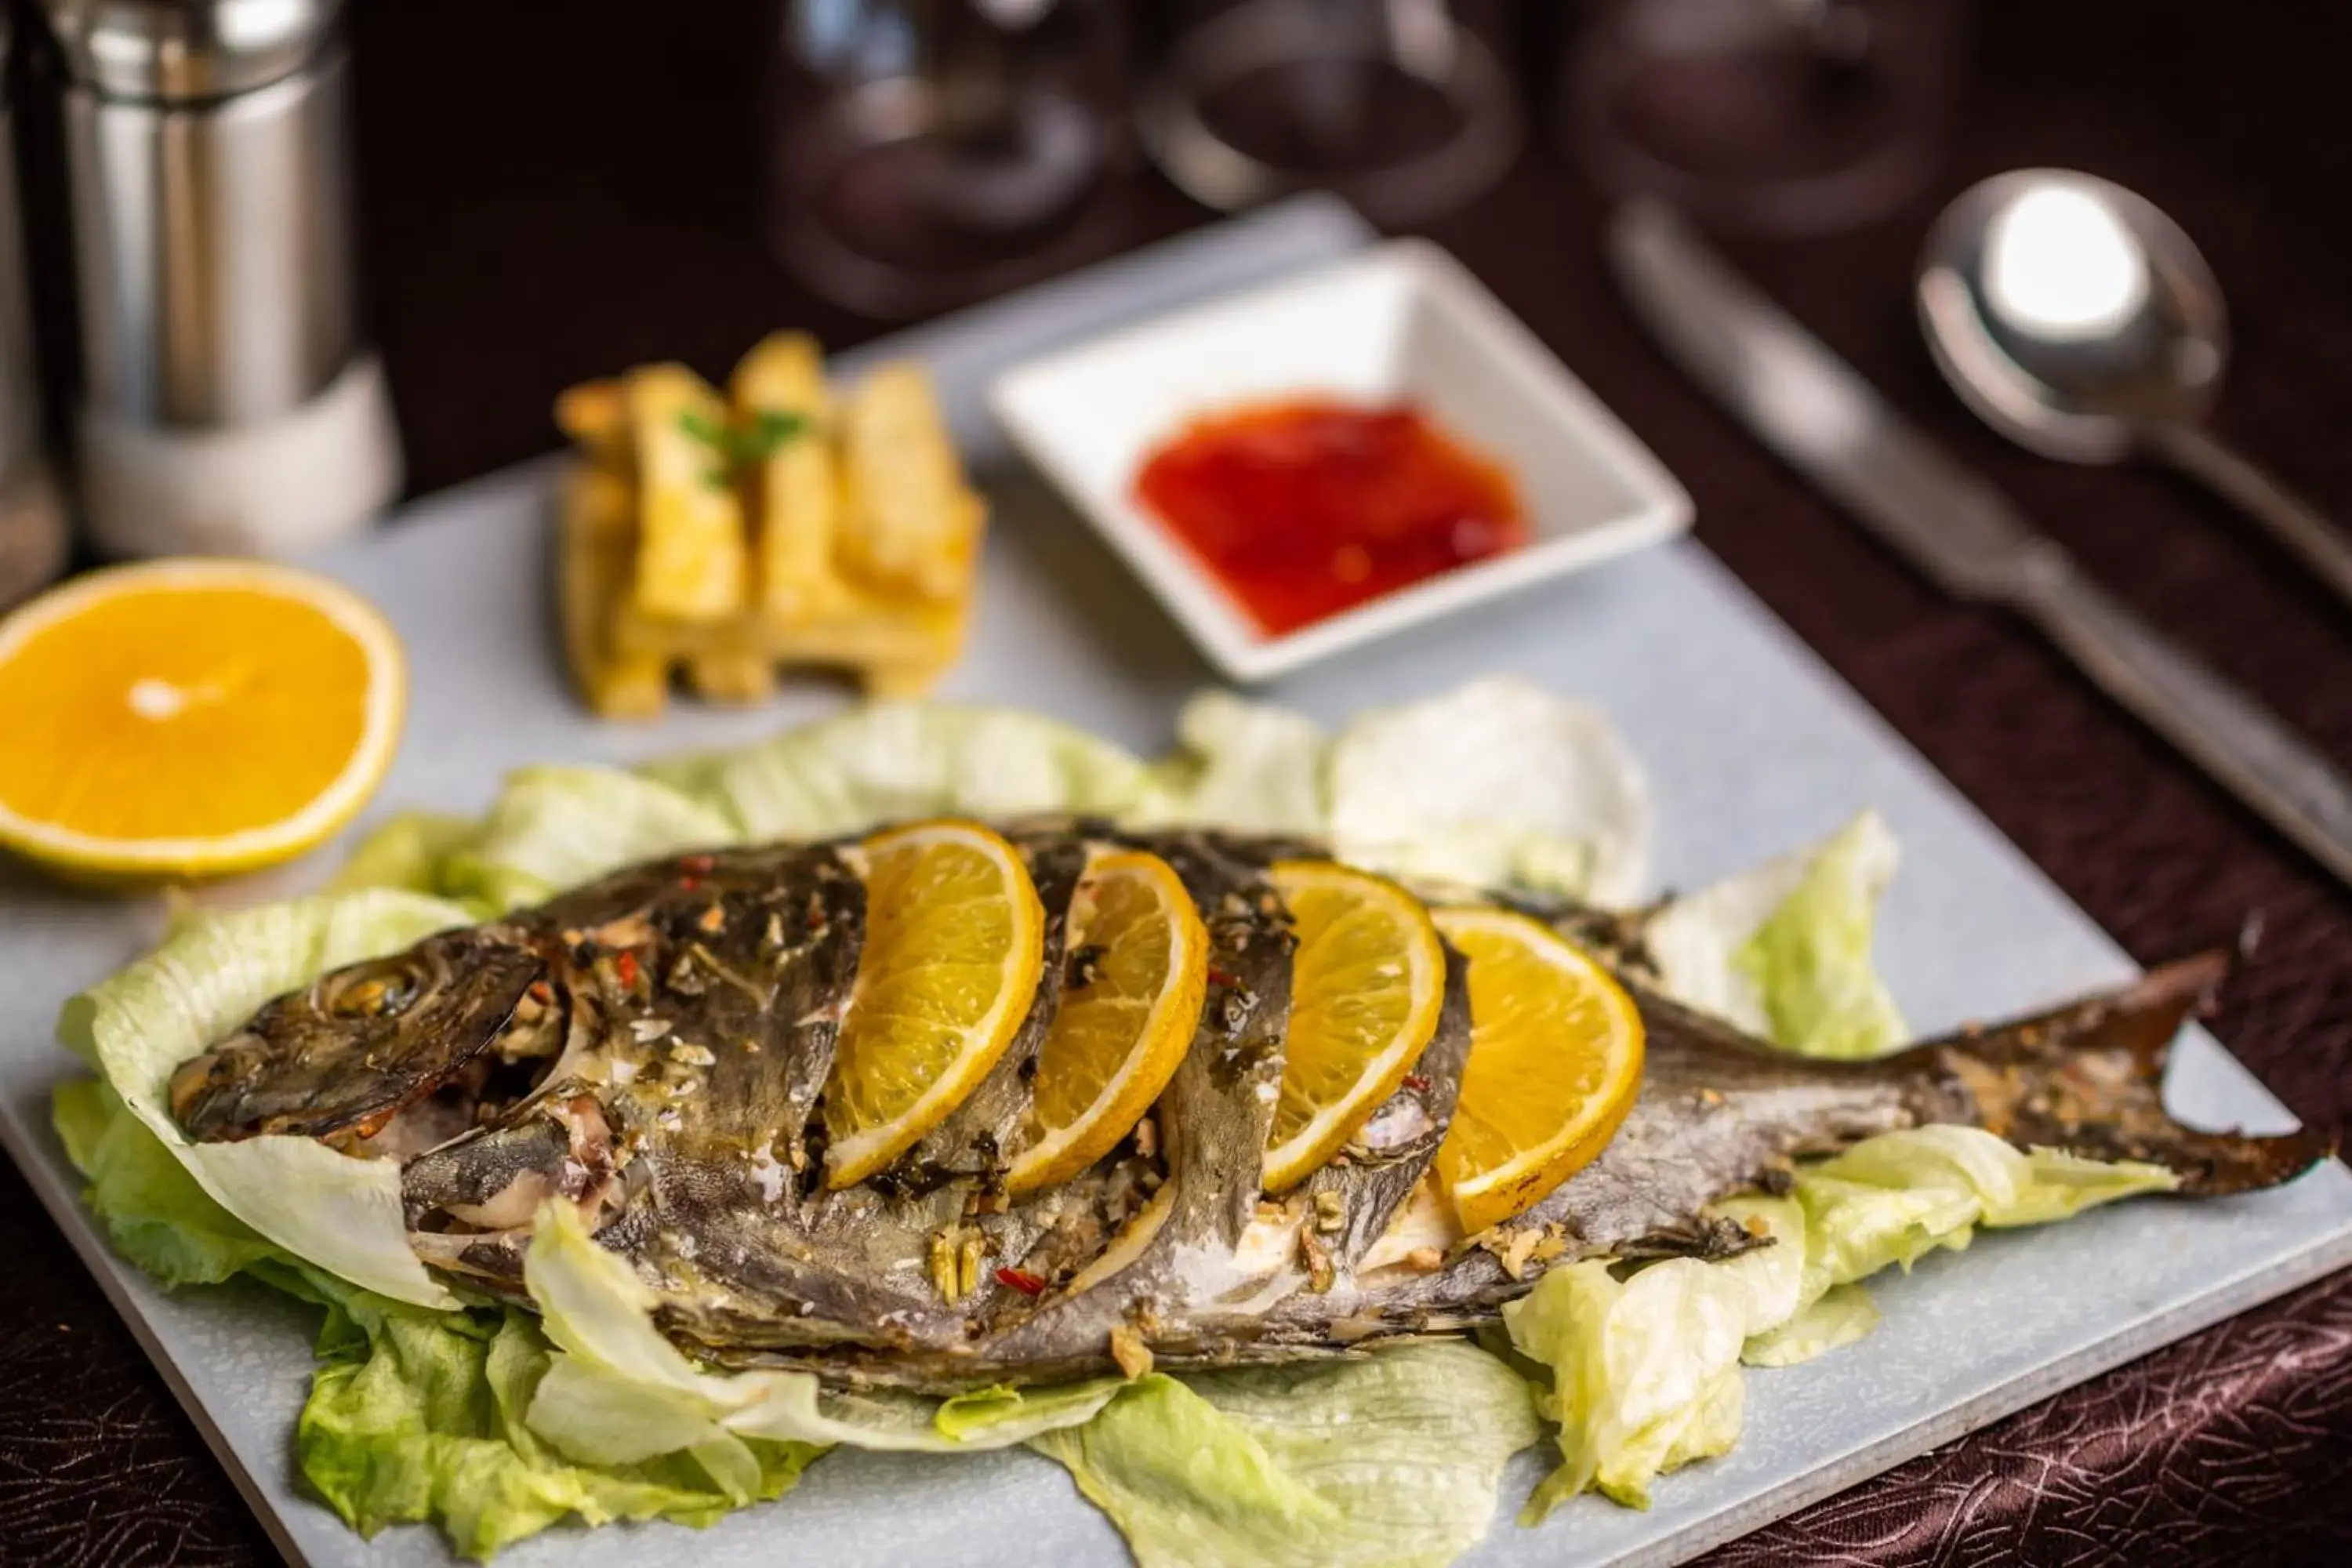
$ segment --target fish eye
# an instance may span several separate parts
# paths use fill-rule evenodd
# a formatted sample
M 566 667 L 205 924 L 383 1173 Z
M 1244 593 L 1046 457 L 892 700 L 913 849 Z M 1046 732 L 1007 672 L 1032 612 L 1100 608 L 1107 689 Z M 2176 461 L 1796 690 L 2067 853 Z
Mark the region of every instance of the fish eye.
M 325 999 L 328 1010 L 341 1018 L 379 1018 L 397 1015 L 415 1001 L 420 990 L 416 978 L 404 968 L 389 967 L 356 973 L 333 988 Z

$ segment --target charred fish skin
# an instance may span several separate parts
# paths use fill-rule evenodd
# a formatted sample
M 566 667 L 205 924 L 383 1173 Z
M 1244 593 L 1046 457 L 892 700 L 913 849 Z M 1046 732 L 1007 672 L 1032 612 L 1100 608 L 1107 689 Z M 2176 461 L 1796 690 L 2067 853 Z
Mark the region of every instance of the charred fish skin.
M 970 1098 L 902 1159 L 870 1181 L 840 1192 L 824 1188 L 812 1163 L 791 1218 L 708 1216 L 701 1229 L 720 1231 L 719 1245 L 696 1235 L 692 1284 L 663 1310 L 666 1327 L 709 1352 L 755 1350 L 784 1356 L 814 1344 L 854 1353 L 885 1352 L 901 1367 L 953 1361 L 999 1312 L 1027 1306 L 1028 1298 L 1002 1285 L 1000 1262 L 1089 1235 L 1107 1236 L 1136 1207 L 1134 1161 L 1115 1156 L 1053 1191 L 1013 1203 L 1004 1200 L 1002 1176 L 1028 1110 L 1034 1060 L 1059 1005 L 1069 904 L 1099 843 L 1066 830 L 1039 830 L 1014 835 L 1048 917 L 1041 983 L 1015 1040 Z M 781 1248 L 759 1232 L 780 1223 L 791 1237 Z M 686 1278 L 674 1260 L 664 1273 Z
M 1113 833 L 1101 824 L 1030 825 L 1023 845 L 1034 856 L 1062 833 L 1097 847 L 1142 848 L 1167 860 L 1192 896 L 1210 934 L 1214 981 L 1186 1058 L 1148 1122 L 1160 1145 L 1156 1160 L 1133 1140 L 1071 1183 L 1013 1205 L 1009 1215 L 961 1227 L 995 1246 L 979 1277 L 980 1290 L 961 1300 L 965 1338 L 903 1345 L 887 1353 L 853 1346 L 810 1355 L 779 1344 L 707 1346 L 730 1364 L 799 1366 L 844 1383 L 935 1392 L 1088 1375 L 1117 1365 L 1114 1334 L 1136 1348 L 1181 1353 L 1202 1337 L 1185 1304 L 1223 1288 L 1232 1253 L 1253 1214 L 1280 1074 L 1293 941 L 1286 910 L 1264 874 L 1265 858 L 1215 835 Z M 853 1193 L 827 1195 L 829 1218 L 877 1214 L 875 1200 Z M 939 1205 L 961 1189 L 934 1186 L 911 1202 Z M 1038 1287 L 1039 1296 L 1002 1284 L 999 1269 Z M 952 1209 L 932 1207 L 927 1218 L 944 1222 Z M 903 1237 L 916 1229 L 900 1218 L 893 1228 Z
M 2311 1130 L 2273 1137 L 2205 1131 L 2176 1121 L 2162 1106 L 2162 1084 L 2170 1043 L 2231 972 L 2231 955 L 2218 951 L 2161 966 L 2128 985 L 2003 1024 L 1956 1032 L 1876 1059 L 1845 1062 L 1793 1058 L 1633 984 L 1651 1041 L 1642 1096 L 1617 1135 L 1593 1163 L 1433 1277 L 1383 1280 L 1370 1289 L 1374 1314 L 1399 1331 L 1421 1331 L 1436 1321 L 1473 1327 L 1531 1286 L 1547 1264 L 1585 1256 L 1725 1258 L 1757 1245 L 1743 1230 L 1706 1217 L 1709 1206 L 1740 1192 L 1784 1186 L 1796 1158 L 1834 1153 L 1876 1133 L 1936 1123 L 1980 1126 L 2021 1148 L 2050 1147 L 2104 1160 L 2139 1160 L 2174 1171 L 2190 1197 L 2242 1193 L 2284 1183 L 2335 1153 L 2335 1141 Z
M 1374 1111 L 1342 1154 L 1310 1177 L 1306 1184 L 1310 1221 L 1329 1234 L 1328 1247 L 1336 1268 L 1351 1268 L 1389 1226 L 1432 1165 L 1452 1121 L 1472 1036 L 1465 958 L 1448 944 L 1445 990 L 1438 1027 L 1401 1088 Z
M 1003 1202 L 1003 1174 L 1021 1138 L 1036 1056 L 1055 1016 L 1063 992 L 1068 911 L 1095 846 L 1072 833 L 1042 830 L 1013 835 L 1047 917 L 1038 988 L 1014 1040 L 966 1100 L 897 1162 L 865 1183 L 836 1192 L 814 1185 L 805 1201 L 804 1225 L 818 1246 L 855 1249 L 869 1268 L 891 1273 L 923 1302 L 919 1319 L 931 1340 L 950 1343 L 971 1336 L 971 1321 L 988 1311 L 1000 1287 L 993 1260 L 1020 1257 L 1053 1223 L 1063 1200 Z
M 547 978 L 548 965 L 507 931 L 494 926 L 437 933 L 403 952 L 329 973 L 306 988 L 268 1003 L 238 1035 L 179 1067 L 171 1079 L 168 1100 L 176 1121 L 198 1141 L 233 1141 L 267 1134 L 364 1139 L 460 1073 L 508 1029 L 533 986 Z
M 1188 1304 L 1212 1299 L 1232 1285 L 1232 1261 L 1255 1210 L 1283 1066 L 1283 1039 L 1290 1005 L 1290 961 L 1296 943 L 1286 910 L 1258 860 L 1212 835 L 1138 835 L 1124 840 L 1165 858 L 1191 894 L 1211 938 L 1211 981 L 1199 1028 L 1154 1112 L 1168 1173 L 1151 1205 L 1060 1294 L 975 1346 L 963 1375 L 982 1381 L 1045 1381 L 1123 1365 L 1132 1368 L 1162 1337 L 1184 1338 Z
M 562 1056 L 540 1087 L 512 1105 L 485 1110 L 485 1126 L 408 1163 L 403 1180 L 415 1247 L 431 1263 L 494 1285 L 517 1283 L 537 1196 L 576 1201 L 603 1244 L 625 1257 L 689 1317 L 754 1322 L 781 1318 L 799 1340 L 852 1338 L 904 1300 L 813 1247 L 797 1218 L 803 1188 L 820 1162 L 810 1137 L 864 934 L 864 886 L 835 849 L 820 846 L 698 853 L 619 872 L 512 921 L 549 959 L 568 1028 Z
M 808 1206 L 822 1180 L 820 1101 L 854 984 L 865 931 L 864 884 L 835 847 L 803 847 L 765 861 L 720 858 L 683 900 L 660 892 L 621 919 L 643 921 L 668 939 L 654 945 L 659 963 L 633 965 L 635 983 L 605 996 L 607 1079 L 598 1097 L 614 1125 L 621 1173 L 619 1209 L 597 1233 L 599 1242 L 630 1259 L 661 1296 L 664 1326 L 686 1339 L 898 1344 L 920 1337 L 913 1321 L 929 1305 L 916 1277 L 899 1277 L 845 1238 L 823 1235 L 810 1226 Z

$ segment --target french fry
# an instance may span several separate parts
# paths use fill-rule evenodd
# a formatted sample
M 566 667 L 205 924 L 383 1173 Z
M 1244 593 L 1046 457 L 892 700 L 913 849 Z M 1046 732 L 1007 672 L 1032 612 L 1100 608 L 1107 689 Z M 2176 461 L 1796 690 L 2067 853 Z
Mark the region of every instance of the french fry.
M 840 421 L 845 510 L 838 556 L 848 572 L 882 591 L 933 600 L 951 599 L 968 585 L 985 510 L 963 482 L 960 465 L 927 374 L 913 363 L 884 364 L 864 379 L 845 402 Z
M 749 479 L 756 520 L 757 611 L 770 618 L 796 619 L 820 614 L 839 597 L 833 564 L 839 492 L 831 443 L 833 410 L 818 346 L 806 333 L 773 333 L 754 347 L 739 364 L 730 381 L 730 397 L 744 426 L 754 428 L 762 416 L 801 422 L 799 430 L 784 436 L 756 465 Z
M 862 680 L 865 696 L 873 700 L 897 700 L 919 698 L 927 694 L 944 672 L 944 667 L 937 665 L 868 665 L 862 671 Z
M 625 479 L 600 466 L 583 464 L 571 470 L 564 486 L 561 526 L 558 595 L 566 659 L 582 697 L 593 710 L 605 717 L 636 719 L 656 717 L 667 704 L 667 660 L 658 656 L 617 653 L 609 642 L 614 612 L 628 592 L 634 549 L 630 519 L 634 492 Z
M 625 382 L 616 377 L 580 384 L 559 394 L 554 411 L 557 426 L 595 462 L 622 473 L 633 471 L 635 461 L 628 427 L 628 395 Z
M 710 701 L 731 704 L 751 704 L 771 697 L 776 689 L 775 663 L 762 652 L 754 648 L 705 653 L 692 658 L 687 663 L 688 678 L 697 693 Z
M 636 457 L 640 534 L 632 604 L 638 612 L 691 621 L 716 620 L 737 613 L 745 602 L 746 552 L 742 511 L 724 443 L 729 412 L 708 384 L 681 365 L 663 364 L 635 370 L 628 379 L 629 426 Z

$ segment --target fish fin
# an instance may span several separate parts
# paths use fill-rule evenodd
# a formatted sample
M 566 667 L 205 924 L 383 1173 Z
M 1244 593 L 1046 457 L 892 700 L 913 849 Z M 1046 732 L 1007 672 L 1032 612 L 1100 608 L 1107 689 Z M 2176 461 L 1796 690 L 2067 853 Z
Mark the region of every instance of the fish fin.
M 2130 984 L 2000 1026 L 1967 1029 L 1920 1045 L 1906 1055 L 1927 1058 L 1973 1097 L 1977 1122 L 2020 1147 L 2051 1147 L 2105 1160 L 2137 1160 L 2165 1166 L 2181 1176 L 2181 1192 L 2201 1195 L 2231 1194 L 2284 1183 L 2336 1152 L 2336 1139 L 2311 1128 L 2274 1137 L 2194 1129 L 2172 1118 L 2163 1105 L 2163 1080 L 2173 1041 L 2189 1019 L 2207 1010 L 2251 943 L 2252 927 L 2239 950 L 2217 949 L 2158 966 Z
M 1709 1261 L 1722 1261 L 1772 1244 L 1771 1237 L 1755 1235 L 1729 1217 L 1701 1215 L 1677 1225 L 1656 1226 L 1641 1236 L 1612 1247 L 1612 1256 L 1627 1259 L 1685 1258 Z

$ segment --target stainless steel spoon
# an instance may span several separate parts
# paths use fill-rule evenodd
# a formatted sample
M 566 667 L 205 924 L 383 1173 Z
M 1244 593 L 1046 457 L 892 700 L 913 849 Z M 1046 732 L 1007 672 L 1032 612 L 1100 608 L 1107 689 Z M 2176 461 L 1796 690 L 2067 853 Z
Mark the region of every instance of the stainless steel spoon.
M 2113 183 L 2067 170 L 2025 170 L 1992 177 L 1969 189 L 1947 208 L 1932 230 L 1920 267 L 1916 298 L 1934 359 L 1963 400 L 1992 426 L 2032 450 L 2074 462 L 2111 462 L 2144 453 L 2166 460 L 2248 512 L 2346 601 L 2352 602 L 2352 541 L 2294 493 L 2213 437 L 2200 425 L 2217 391 L 2229 348 L 2226 315 L 2216 280 L 2188 236 L 2153 205 Z

